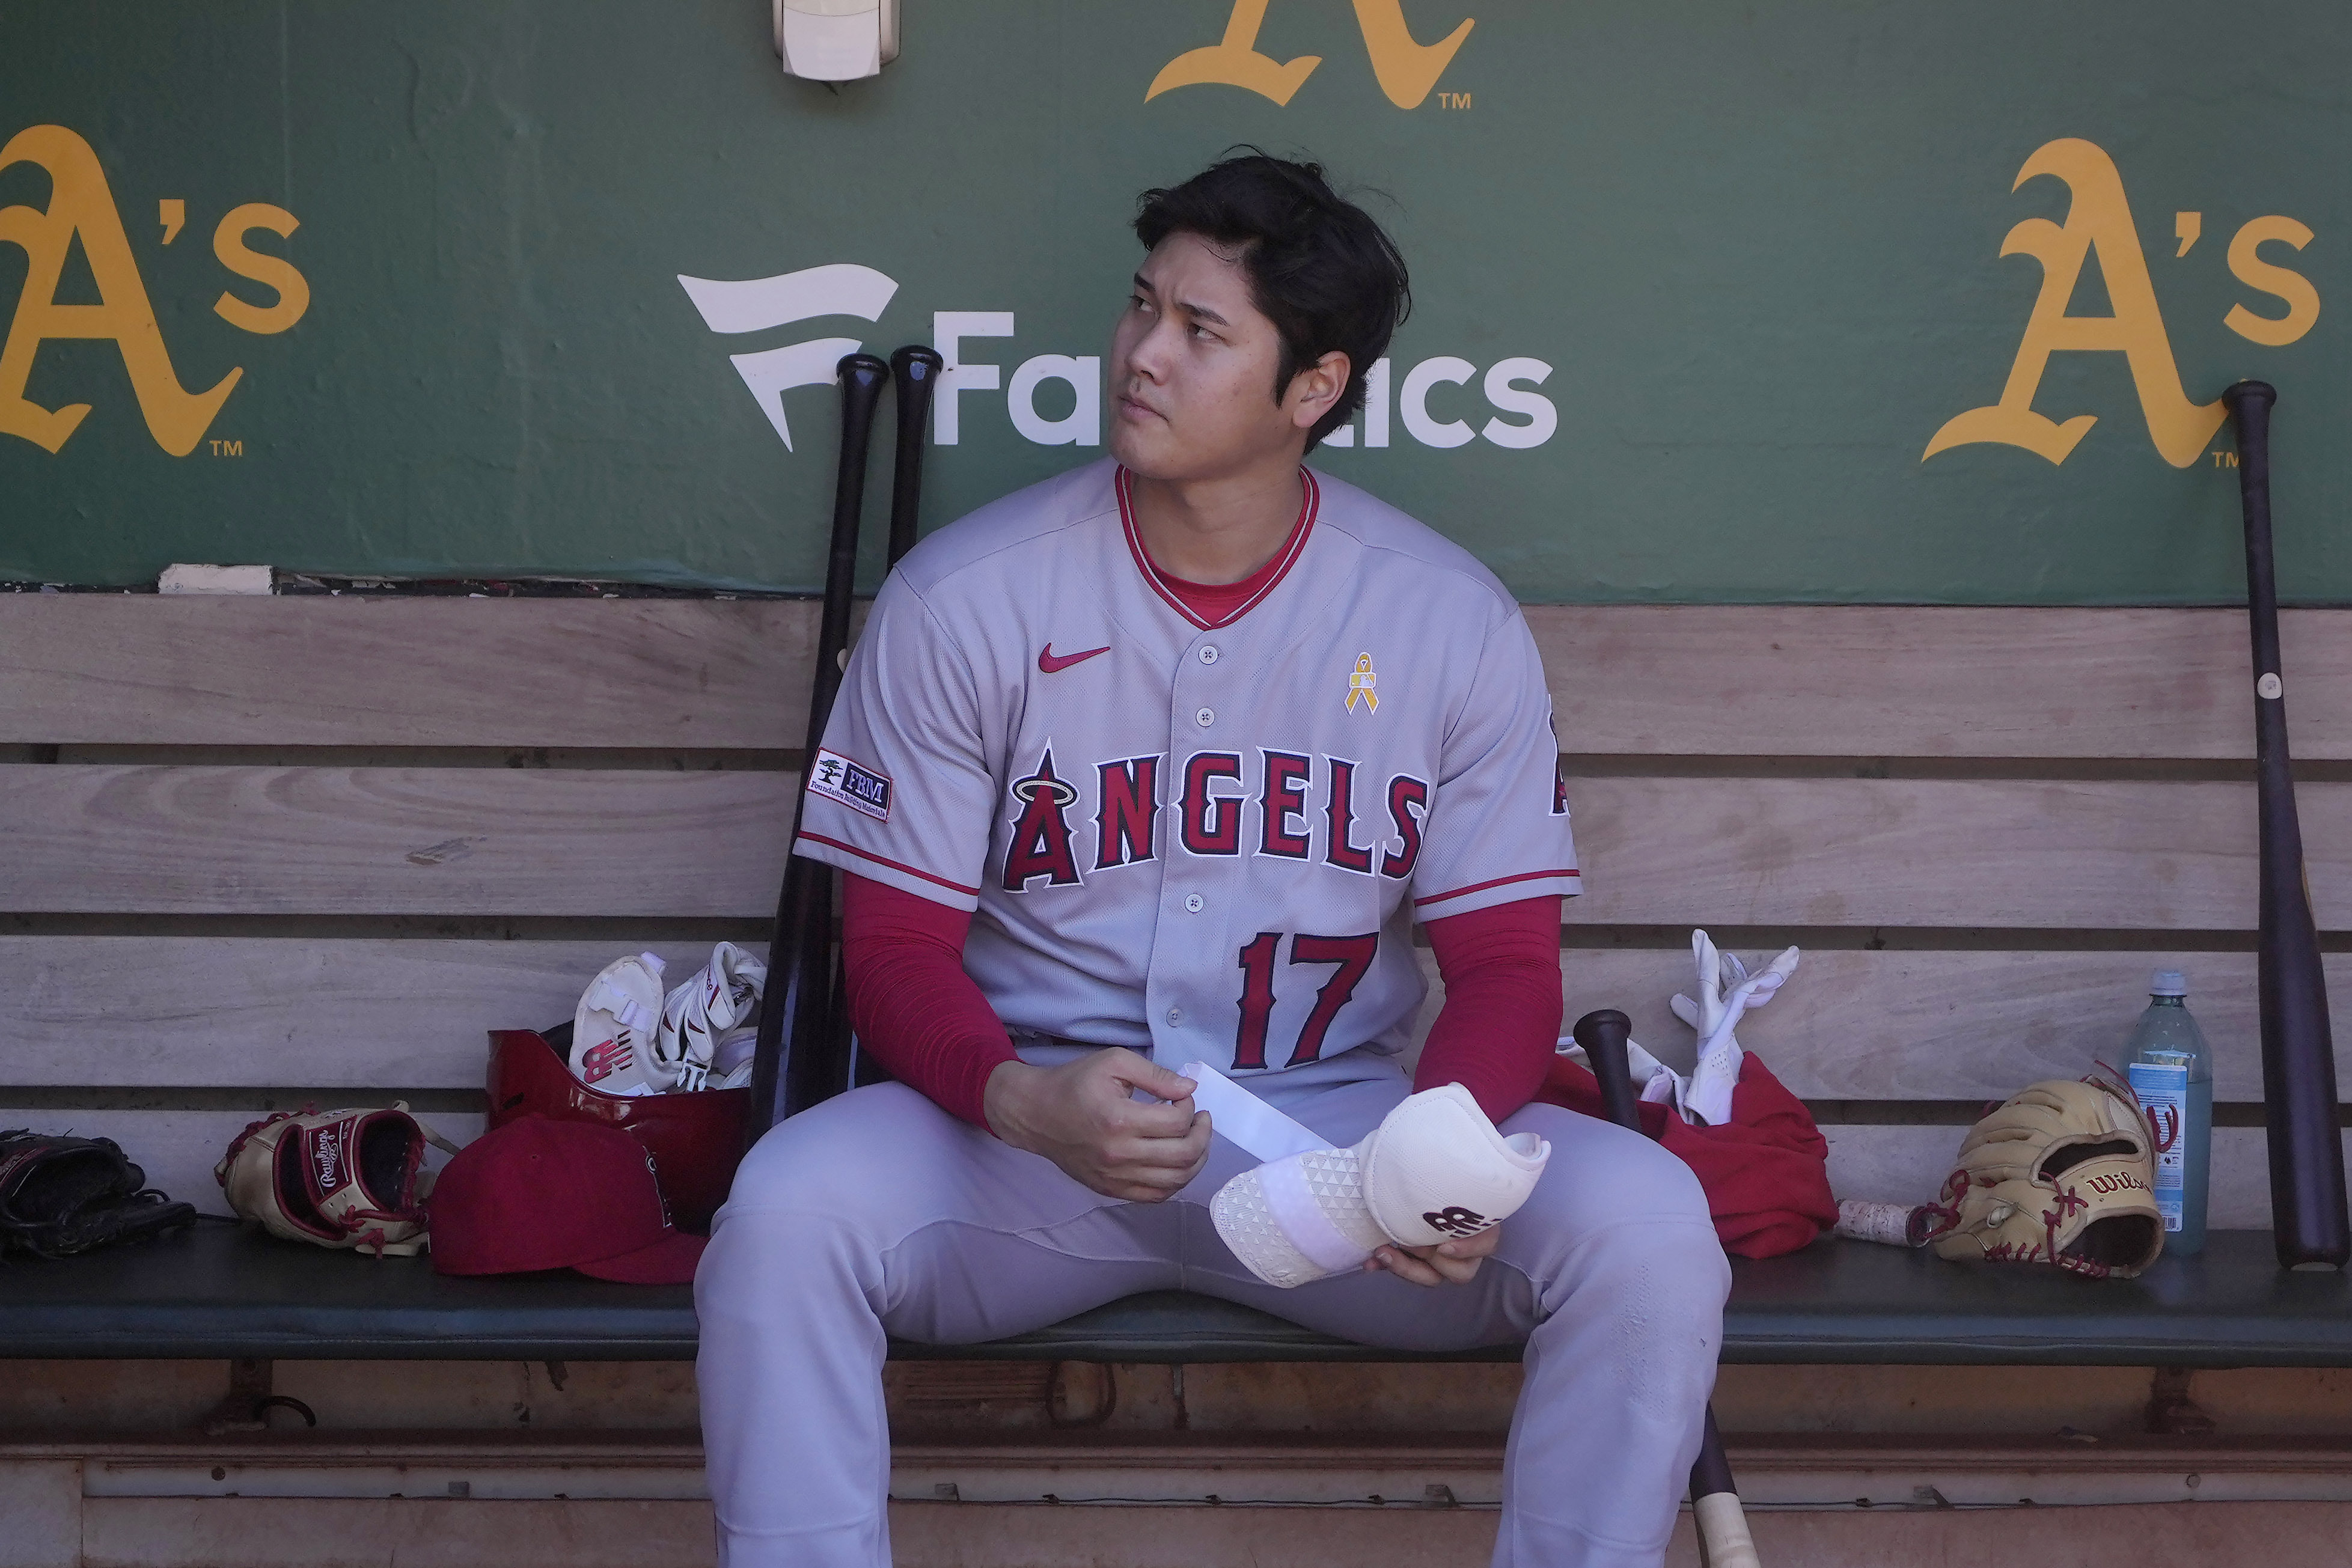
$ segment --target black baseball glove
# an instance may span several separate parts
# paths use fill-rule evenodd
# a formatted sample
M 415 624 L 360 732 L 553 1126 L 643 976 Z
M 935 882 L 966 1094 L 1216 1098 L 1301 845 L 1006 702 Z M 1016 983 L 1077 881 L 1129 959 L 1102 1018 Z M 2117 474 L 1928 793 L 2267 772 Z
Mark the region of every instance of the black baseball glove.
M 16 1131 L 0 1132 L 0 1253 L 20 1249 L 53 1259 L 114 1242 L 142 1239 L 193 1224 L 196 1213 L 192 1203 L 170 1201 L 163 1193 L 146 1187 L 143 1169 L 125 1157 L 113 1141 Z

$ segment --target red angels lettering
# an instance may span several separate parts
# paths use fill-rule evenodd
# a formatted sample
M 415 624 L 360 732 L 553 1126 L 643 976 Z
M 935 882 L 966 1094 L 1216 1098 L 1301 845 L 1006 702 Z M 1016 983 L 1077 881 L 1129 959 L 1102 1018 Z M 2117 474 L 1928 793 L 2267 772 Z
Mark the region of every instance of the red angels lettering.
M 1065 810 L 1078 799 L 1076 789 L 1055 774 L 1050 746 L 1044 750 L 1036 773 L 1012 783 L 1009 792 L 1023 805 L 1008 846 L 1002 884 L 1006 892 L 1025 893 L 1029 882 L 1041 875 L 1049 878 L 1049 885 L 1076 885 L 1081 880 L 1075 862 Z
M 1372 849 L 1356 846 L 1350 841 L 1352 830 L 1352 773 L 1356 763 L 1330 758 L 1326 814 L 1329 824 L 1325 857 L 1326 862 L 1344 870 L 1370 874 L 1372 869 Z
M 1381 874 L 1399 881 L 1409 877 L 1417 861 L 1422 843 L 1421 820 L 1425 817 L 1429 786 L 1423 781 L 1409 776 L 1401 775 L 1391 779 L 1388 792 L 1388 807 L 1395 831 L 1402 846 L 1401 852 L 1384 852 L 1380 868 Z
M 1302 860 L 1309 854 L 1309 836 L 1303 829 L 1307 789 L 1311 768 L 1310 759 L 1306 756 L 1267 749 L 1264 751 L 1265 765 L 1260 853 Z M 1302 831 L 1293 831 L 1290 825 L 1293 817 L 1302 820 Z
M 1156 783 L 1158 755 L 1098 764 L 1097 869 L 1155 860 L 1155 828 L 1159 807 Z
M 1186 761 L 1181 811 L 1181 841 L 1185 849 L 1193 855 L 1238 855 L 1242 810 L 1240 795 L 1211 795 L 1210 785 L 1220 778 L 1238 782 L 1243 777 L 1240 756 L 1227 752 L 1196 752 Z

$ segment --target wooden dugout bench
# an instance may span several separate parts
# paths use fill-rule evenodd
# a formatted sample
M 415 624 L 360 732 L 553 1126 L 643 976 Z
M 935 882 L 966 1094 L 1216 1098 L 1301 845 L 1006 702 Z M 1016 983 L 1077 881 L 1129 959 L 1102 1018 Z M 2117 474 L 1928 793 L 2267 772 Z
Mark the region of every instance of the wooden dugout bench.
M 1975 1268 L 1827 1239 L 1785 1260 L 1736 1264 L 1727 1362 L 2352 1366 L 2352 1281 L 2277 1271 L 2269 1246 L 2253 1000 L 2254 822 L 2244 625 L 2238 611 L 1535 607 L 1528 612 L 1551 674 L 1589 894 L 1570 904 L 1561 951 L 1569 1013 L 1619 1005 L 1654 1047 L 1686 1040 L 1664 1002 L 1685 977 L 1691 925 L 1743 952 L 1802 944 L 1804 967 L 1744 1035 L 1822 1118 L 1841 1196 L 1925 1198 L 1983 1103 L 2042 1076 L 2078 1074 L 2121 1041 L 2154 965 L 2181 963 L 2217 1057 L 2212 1245 L 2129 1282 Z M 717 938 L 764 941 L 786 847 L 816 613 L 805 601 L 300 595 L 261 598 L 0 594 L 0 1124 L 110 1135 L 170 1194 L 223 1211 L 209 1169 L 235 1132 L 270 1109 L 406 1101 L 456 1138 L 479 1130 L 486 1030 L 560 1022 L 604 961 L 647 946 L 692 969 Z M 188 1234 L 68 1260 L 0 1260 L 0 1354 L 21 1358 L 690 1359 L 696 1340 L 689 1292 L 562 1277 L 443 1280 L 426 1261 L 331 1254 L 208 1223 Z M 1203 1298 L 1137 1297 L 1021 1339 L 978 1346 L 896 1346 L 900 1356 L 1159 1362 L 1402 1360 Z M 2286 614 L 2285 661 L 2313 886 L 2324 931 L 2352 931 L 2352 611 Z M 2352 1009 L 2352 957 L 2334 957 L 2338 1005 Z

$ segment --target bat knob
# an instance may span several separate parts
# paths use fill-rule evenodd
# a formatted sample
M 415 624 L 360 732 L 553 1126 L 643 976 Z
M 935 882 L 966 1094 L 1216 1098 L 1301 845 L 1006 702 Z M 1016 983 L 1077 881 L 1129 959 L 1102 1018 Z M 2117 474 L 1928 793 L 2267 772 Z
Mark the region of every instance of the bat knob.
M 1572 1030 L 1573 1038 L 1591 1053 L 1597 1048 L 1622 1053 L 1625 1040 L 1630 1037 L 1630 1019 L 1623 1012 L 1612 1009 L 1604 1009 L 1587 1013 L 1577 1021 Z
M 2267 382 L 2249 380 L 2236 382 L 2222 394 L 2222 399 L 2233 413 L 2240 413 L 2244 405 L 2251 403 L 2266 410 L 2276 402 L 2277 395 L 2275 388 Z
M 1628 1130 L 1640 1131 L 1636 1095 L 1632 1084 L 1626 1046 L 1630 1034 L 1630 1019 L 1618 1009 L 1605 1009 L 1590 1012 L 1578 1020 L 1571 1034 L 1586 1052 L 1587 1060 L 1600 1087 L 1609 1119 Z
M 846 355 L 836 363 L 836 377 L 845 389 L 877 393 L 889 378 L 891 366 L 877 356 L 860 351 Z
M 902 386 L 919 385 L 930 382 L 944 367 L 943 357 L 929 346 L 916 344 L 901 347 L 893 353 L 888 365 Z

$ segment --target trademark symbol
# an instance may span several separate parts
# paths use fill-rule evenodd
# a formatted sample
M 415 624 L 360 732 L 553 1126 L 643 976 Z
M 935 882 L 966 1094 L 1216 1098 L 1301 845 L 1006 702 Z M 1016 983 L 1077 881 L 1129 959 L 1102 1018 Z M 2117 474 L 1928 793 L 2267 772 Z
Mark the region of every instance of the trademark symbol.
M 212 439 L 209 443 L 213 455 L 219 457 L 241 457 L 245 455 L 242 439 L 232 440 Z
M 2227 450 L 2216 450 L 2210 455 L 2217 468 L 2234 468 L 2239 465 L 2238 455 L 2235 452 Z
M 1441 91 L 1436 94 L 1441 108 L 1452 110 L 1468 110 L 1472 108 L 1473 94 L 1469 92 Z

